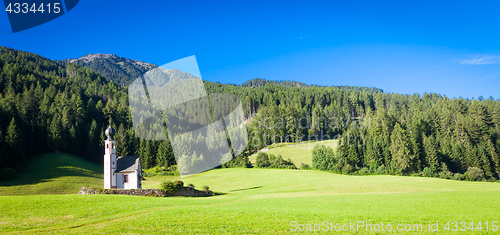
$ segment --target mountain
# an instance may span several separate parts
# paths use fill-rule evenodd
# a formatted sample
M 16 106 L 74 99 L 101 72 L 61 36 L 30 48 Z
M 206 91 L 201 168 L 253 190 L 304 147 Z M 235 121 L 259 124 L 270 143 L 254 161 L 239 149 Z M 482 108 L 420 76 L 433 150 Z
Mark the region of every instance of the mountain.
M 99 53 L 95 54 L 89 54 L 77 59 L 67 59 L 59 61 L 61 64 L 65 65 L 69 63 L 74 63 L 87 68 L 91 69 L 107 79 L 107 80 L 111 80 L 120 85 L 125 86 L 129 85 L 132 81 L 141 75 L 153 68 L 157 67 L 157 65 L 140 61 L 117 56 L 113 54 L 102 54 Z
M 137 77 L 154 68 L 158 67 L 157 65 L 141 61 L 120 57 L 113 54 L 104 54 L 98 53 L 96 54 L 89 54 L 77 59 L 69 59 L 57 61 L 62 64 L 65 65 L 69 63 L 74 63 L 87 68 L 91 69 L 107 79 L 108 81 L 111 80 L 120 85 L 127 86 L 131 84 Z M 242 87 L 262 87 L 268 85 L 279 85 L 287 88 L 292 87 L 305 88 L 317 85 L 309 85 L 301 82 L 284 80 L 279 81 L 262 79 L 260 78 L 256 78 L 247 81 L 239 86 Z M 345 86 L 331 86 L 343 90 L 360 91 L 375 92 L 373 93 L 384 92 L 380 89 L 371 87 Z

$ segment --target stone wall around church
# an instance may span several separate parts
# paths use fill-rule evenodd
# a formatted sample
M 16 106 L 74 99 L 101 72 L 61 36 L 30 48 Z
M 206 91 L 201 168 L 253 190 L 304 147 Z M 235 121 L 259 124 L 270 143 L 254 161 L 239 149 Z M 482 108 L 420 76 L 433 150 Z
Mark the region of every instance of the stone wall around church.
M 188 197 L 203 197 L 212 196 L 213 192 L 209 190 L 203 191 L 197 190 L 191 187 L 178 187 L 172 192 L 164 190 L 156 189 L 106 189 L 87 187 L 82 187 L 78 193 L 82 195 L 97 194 L 112 194 L 129 195 L 142 196 L 165 197 L 179 196 Z

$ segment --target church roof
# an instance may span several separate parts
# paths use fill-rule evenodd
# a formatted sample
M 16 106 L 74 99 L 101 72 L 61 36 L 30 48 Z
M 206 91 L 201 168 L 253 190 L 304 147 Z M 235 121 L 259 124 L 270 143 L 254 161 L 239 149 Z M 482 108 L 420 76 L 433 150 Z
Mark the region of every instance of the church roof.
M 115 172 L 116 173 L 126 173 L 133 172 L 140 169 L 140 159 L 139 155 L 135 156 L 124 156 L 117 158 L 117 168 Z

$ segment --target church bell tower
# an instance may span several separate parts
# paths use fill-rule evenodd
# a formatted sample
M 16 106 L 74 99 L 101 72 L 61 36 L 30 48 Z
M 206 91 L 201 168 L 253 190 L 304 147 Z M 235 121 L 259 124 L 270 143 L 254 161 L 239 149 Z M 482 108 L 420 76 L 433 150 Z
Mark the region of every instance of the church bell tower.
M 105 141 L 104 167 L 104 189 L 112 189 L 117 188 L 117 178 L 115 172 L 117 167 L 116 154 L 116 149 L 115 151 L 116 143 L 113 138 L 115 131 L 111 126 L 111 122 L 109 126 L 106 130 L 104 134 L 108 137 Z

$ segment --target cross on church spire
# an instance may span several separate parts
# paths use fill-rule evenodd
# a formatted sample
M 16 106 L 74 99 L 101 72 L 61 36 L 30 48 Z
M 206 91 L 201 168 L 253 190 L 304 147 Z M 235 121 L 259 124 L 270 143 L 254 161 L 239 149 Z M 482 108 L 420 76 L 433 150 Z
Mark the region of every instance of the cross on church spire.
M 115 133 L 115 131 L 111 126 L 111 117 L 109 120 L 109 127 L 106 129 L 105 134 L 107 136 L 107 140 L 113 140 L 113 137 Z

